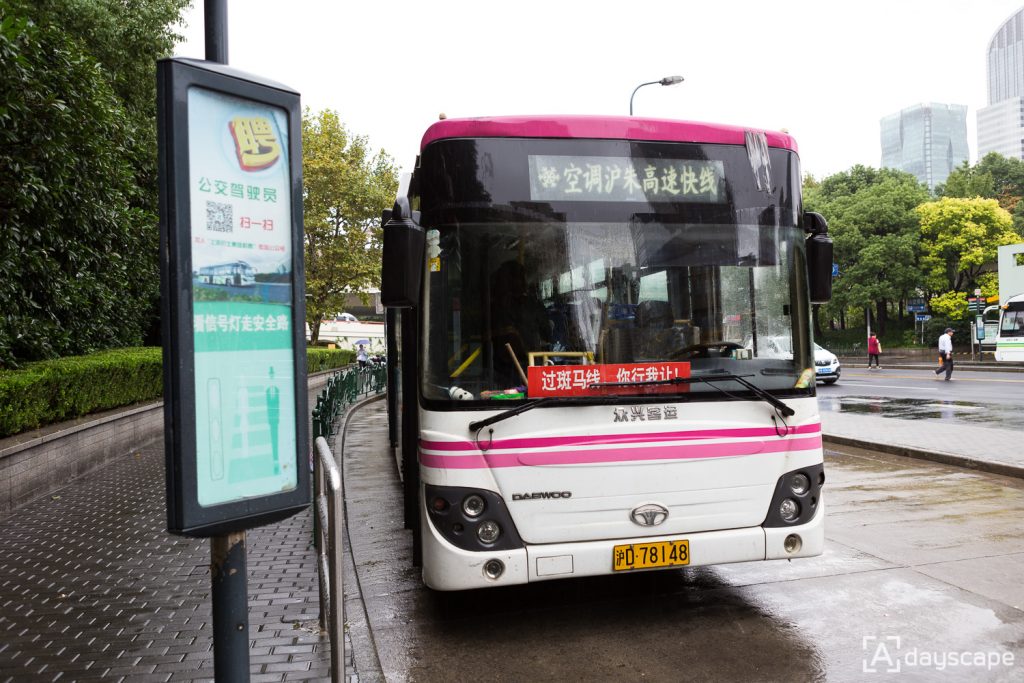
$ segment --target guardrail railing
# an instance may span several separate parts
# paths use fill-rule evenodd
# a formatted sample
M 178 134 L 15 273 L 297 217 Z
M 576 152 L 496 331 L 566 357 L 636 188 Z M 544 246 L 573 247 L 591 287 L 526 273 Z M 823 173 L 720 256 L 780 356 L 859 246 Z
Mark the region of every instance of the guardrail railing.
M 316 535 L 318 573 L 320 594 L 320 629 L 328 631 L 331 645 L 331 681 L 342 681 L 344 674 L 344 629 L 343 554 L 342 531 L 344 527 L 344 511 L 341 470 L 336 464 L 327 441 L 322 435 L 315 439 L 316 463 L 314 467 L 315 493 L 315 508 L 319 531 Z
M 320 595 L 320 629 L 328 631 L 331 644 L 331 681 L 343 681 L 345 655 L 344 634 L 343 549 L 344 507 L 342 470 L 335 459 L 327 439 L 335 435 L 335 423 L 347 406 L 371 392 L 379 394 L 386 388 L 386 367 L 377 364 L 365 367 L 349 367 L 329 377 L 327 386 L 318 397 L 312 415 L 314 446 L 313 462 L 314 478 L 314 543 L 316 547 Z M 339 452 L 344 453 L 343 440 Z
M 379 393 L 385 389 L 387 379 L 386 366 L 382 364 L 375 364 L 364 367 L 350 367 L 339 371 L 330 377 L 325 388 L 317 398 L 316 405 L 312 412 L 314 441 L 319 436 L 330 438 L 334 433 L 334 422 L 344 409 L 362 396 L 372 392 Z

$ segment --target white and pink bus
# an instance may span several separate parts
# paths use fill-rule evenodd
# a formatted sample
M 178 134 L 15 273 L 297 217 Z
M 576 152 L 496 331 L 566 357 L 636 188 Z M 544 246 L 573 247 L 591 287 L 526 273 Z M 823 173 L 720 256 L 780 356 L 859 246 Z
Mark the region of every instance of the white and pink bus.
M 439 121 L 426 131 L 413 175 L 404 182 L 393 210 L 385 213 L 382 300 L 388 307 L 391 435 L 403 470 L 406 521 L 414 536 L 413 558 L 431 589 L 456 590 L 668 568 L 819 555 L 823 546 L 823 455 L 811 334 L 811 303 L 827 301 L 831 290 L 832 248 L 822 216 L 802 211 L 800 168 L 796 144 L 787 134 L 727 126 L 627 117 L 511 117 Z M 766 347 L 782 337 L 793 351 L 782 358 Z

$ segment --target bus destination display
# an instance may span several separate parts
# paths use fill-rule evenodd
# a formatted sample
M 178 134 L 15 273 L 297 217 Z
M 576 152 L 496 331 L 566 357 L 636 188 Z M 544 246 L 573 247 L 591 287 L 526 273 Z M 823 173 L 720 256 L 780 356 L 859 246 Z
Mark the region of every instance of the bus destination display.
M 724 172 L 723 162 L 716 160 L 693 160 L 630 158 L 595 156 L 573 156 L 529 155 L 530 200 L 537 201 L 649 202 L 719 203 L 725 201 Z

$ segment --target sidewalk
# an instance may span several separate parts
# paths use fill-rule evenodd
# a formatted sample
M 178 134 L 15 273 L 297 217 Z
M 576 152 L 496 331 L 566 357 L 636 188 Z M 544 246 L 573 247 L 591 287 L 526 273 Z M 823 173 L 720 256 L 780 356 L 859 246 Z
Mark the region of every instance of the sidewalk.
M 28 503 L 0 519 L 0 681 L 213 681 L 209 540 L 173 536 L 166 532 L 164 447 L 158 440 L 75 481 L 51 495 Z M 251 681 L 330 680 L 330 642 L 318 629 L 319 597 L 311 515 L 306 511 L 276 524 L 252 530 L 247 535 Z M 346 635 L 346 680 L 358 681 L 354 657 Z M 358 626 L 360 609 L 346 602 L 346 616 Z M 350 565 L 346 572 L 346 589 L 357 586 Z
M 825 411 L 821 411 L 822 429 L 825 444 L 847 445 L 933 461 L 1003 475 L 1024 478 L 1024 450 L 1021 445 L 1023 435 L 1021 431 L 969 425 L 959 422 L 953 424 L 935 420 L 908 420 Z

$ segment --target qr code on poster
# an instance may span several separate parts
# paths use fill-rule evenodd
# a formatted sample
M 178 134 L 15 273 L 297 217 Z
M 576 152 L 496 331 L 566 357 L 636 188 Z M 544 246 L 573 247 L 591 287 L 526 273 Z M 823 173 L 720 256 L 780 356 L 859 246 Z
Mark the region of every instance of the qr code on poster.
M 207 224 L 208 230 L 222 232 L 233 232 L 233 216 L 231 204 L 208 201 L 206 202 Z

